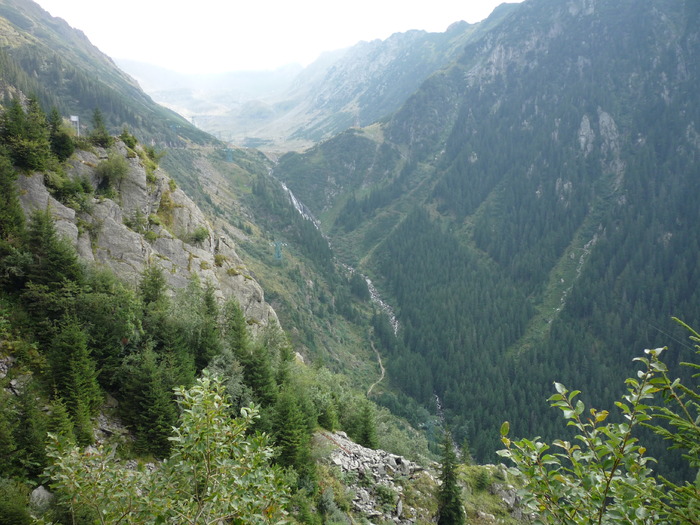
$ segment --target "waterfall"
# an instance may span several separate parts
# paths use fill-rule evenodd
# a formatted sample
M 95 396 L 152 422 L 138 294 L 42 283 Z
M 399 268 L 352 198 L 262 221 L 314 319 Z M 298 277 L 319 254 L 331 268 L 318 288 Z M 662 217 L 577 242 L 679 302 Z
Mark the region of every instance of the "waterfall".
M 292 204 L 299 214 L 304 218 L 310 221 L 320 232 L 320 223 L 315 217 L 311 211 L 300 201 L 296 197 L 291 190 L 287 187 L 285 183 L 281 181 L 279 181 L 282 187 L 287 194 Z
M 397 335 L 399 327 L 399 322 L 395 315 L 392 307 L 383 300 L 373 283 L 367 276 L 360 274 L 364 279 L 367 284 L 371 300 L 374 303 L 388 316 L 395 335 Z M 292 191 L 288 188 L 284 182 L 278 180 L 281 186 L 286 193 L 295 209 L 304 219 L 308 220 L 322 233 L 319 221 L 315 217 L 309 208 L 294 195 Z M 358 270 L 346 264 L 341 265 L 351 274 Z M 272 176 L 272 169 L 269 174 Z

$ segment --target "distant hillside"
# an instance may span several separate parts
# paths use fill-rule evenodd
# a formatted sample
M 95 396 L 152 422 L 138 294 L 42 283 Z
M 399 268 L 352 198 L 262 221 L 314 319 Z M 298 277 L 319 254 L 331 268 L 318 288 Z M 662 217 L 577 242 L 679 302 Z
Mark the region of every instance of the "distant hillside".
M 112 60 L 92 45 L 83 33 L 70 27 L 64 20 L 52 16 L 31 0 L 0 0 L 0 66 L 1 76 L 0 95 L 6 100 L 17 94 L 18 89 L 25 93 L 35 93 L 47 109 L 54 106 L 64 115 L 77 115 L 85 126 L 89 125 L 94 108 L 100 108 L 110 129 L 117 134 L 126 125 L 142 140 L 153 140 L 162 145 L 183 145 L 187 143 L 208 143 L 212 138 L 198 130 L 182 117 L 156 104 L 142 91 L 134 80 L 116 67 Z

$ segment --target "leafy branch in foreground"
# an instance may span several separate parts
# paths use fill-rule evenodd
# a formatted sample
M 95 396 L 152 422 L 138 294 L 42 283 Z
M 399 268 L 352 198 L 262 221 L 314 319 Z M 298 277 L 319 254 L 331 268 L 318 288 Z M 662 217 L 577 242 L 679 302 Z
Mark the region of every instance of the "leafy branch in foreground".
M 115 457 L 114 452 L 102 448 L 81 450 L 65 444 L 59 437 L 51 435 L 47 453 L 53 460 L 46 473 L 53 481 L 52 486 L 71 515 L 87 512 L 95 523 L 124 524 L 165 523 L 192 524 L 226 523 L 241 524 L 257 523 L 262 524 L 277 523 L 283 520 L 287 493 L 279 470 L 269 465 L 272 454 L 266 435 L 249 437 L 246 432 L 257 415 L 256 408 L 243 408 L 239 418 L 231 419 L 221 380 L 205 374 L 191 389 L 176 389 L 181 412 L 180 425 L 174 432 L 172 455 L 155 470 L 129 469 Z
M 681 523 L 700 524 L 700 474 L 694 483 L 686 482 L 678 485 L 660 476 L 655 477 L 650 466 L 654 459 L 644 455 L 646 451 L 635 436 L 635 428 L 644 425 L 671 442 L 671 448 L 683 449 L 685 458 L 693 469 L 700 468 L 700 397 L 697 389 L 682 384 L 679 379 L 671 380 L 666 365 L 660 359 L 663 348 L 645 350 L 645 356 L 636 358 L 644 367 L 637 372 L 637 377 L 626 379 L 627 392 L 616 405 L 622 416 L 621 423 L 608 422 L 609 411 L 591 408 L 587 412 L 577 390 L 570 391 L 563 385 L 555 383 L 556 393 L 548 399 L 552 407 L 558 408 L 576 433 L 574 441 L 556 440 L 550 445 L 536 439 L 512 441 L 508 436 L 510 426 L 506 421 L 501 428 L 502 441 L 506 448 L 498 453 L 516 464 L 509 471 L 524 480 L 524 501 L 541 523 L 579 524 L 584 523 L 631 523 L 636 524 Z M 698 333 L 681 323 L 692 332 L 691 339 L 700 342 Z M 700 366 L 693 363 L 681 363 L 697 371 Z M 654 400 L 660 395 L 666 403 L 659 405 Z M 700 346 L 696 345 L 696 352 L 700 355 Z

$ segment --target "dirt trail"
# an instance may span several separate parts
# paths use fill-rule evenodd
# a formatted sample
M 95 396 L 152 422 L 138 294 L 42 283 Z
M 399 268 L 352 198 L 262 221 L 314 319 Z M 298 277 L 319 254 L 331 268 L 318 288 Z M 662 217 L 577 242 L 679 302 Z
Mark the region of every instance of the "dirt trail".
M 371 333 L 370 336 L 370 342 L 372 349 L 375 353 L 381 370 L 381 375 L 379 379 L 370 386 L 367 392 L 367 396 L 369 397 L 374 387 L 378 384 L 384 379 L 385 375 L 385 369 L 381 357 L 379 353 L 376 349 L 371 338 Z

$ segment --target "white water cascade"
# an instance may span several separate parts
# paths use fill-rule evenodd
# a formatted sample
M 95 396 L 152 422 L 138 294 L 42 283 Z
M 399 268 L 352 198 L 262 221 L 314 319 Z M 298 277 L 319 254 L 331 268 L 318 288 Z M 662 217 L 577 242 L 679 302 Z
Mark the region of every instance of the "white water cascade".
M 366 276 L 361 274 L 367 284 L 371 300 L 374 303 L 388 316 L 395 335 L 398 333 L 399 326 L 399 322 L 395 315 L 392 307 L 382 299 L 376 288 L 370 279 Z M 306 205 L 297 198 L 284 182 L 278 180 L 283 189 L 289 197 L 290 201 L 299 214 L 305 219 L 310 221 L 315 226 L 317 230 L 321 231 L 320 223 Z M 348 265 L 343 264 L 346 270 L 351 274 L 358 270 Z M 326 241 L 330 243 L 324 234 Z

